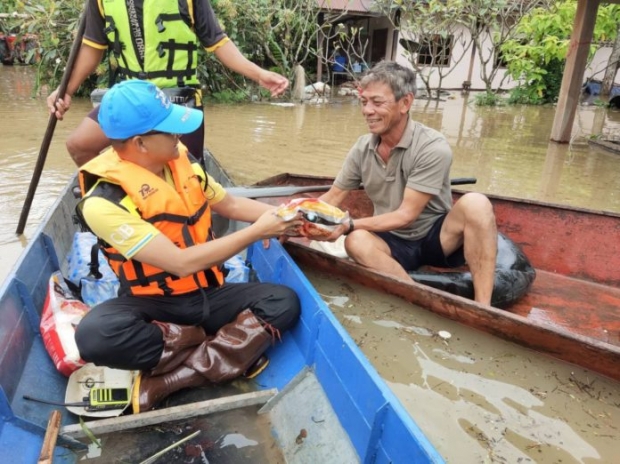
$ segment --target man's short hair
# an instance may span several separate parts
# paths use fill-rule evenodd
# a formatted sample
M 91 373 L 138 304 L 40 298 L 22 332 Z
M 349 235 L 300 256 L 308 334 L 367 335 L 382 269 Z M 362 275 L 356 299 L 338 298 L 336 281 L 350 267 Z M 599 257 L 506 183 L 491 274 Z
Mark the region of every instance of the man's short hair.
M 396 99 L 399 100 L 410 92 L 415 96 L 416 90 L 416 75 L 414 71 L 393 61 L 381 61 L 367 71 L 360 81 L 360 85 L 363 89 L 370 84 L 377 82 L 387 84 L 391 89 Z

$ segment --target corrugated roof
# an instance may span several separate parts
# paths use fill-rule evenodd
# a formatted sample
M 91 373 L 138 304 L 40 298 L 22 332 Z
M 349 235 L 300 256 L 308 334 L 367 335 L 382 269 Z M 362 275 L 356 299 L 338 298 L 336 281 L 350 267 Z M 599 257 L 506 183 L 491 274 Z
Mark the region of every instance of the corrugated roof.
M 364 13 L 369 11 L 371 7 L 374 2 L 373 0 L 317 0 L 317 4 L 318 4 L 320 8 L 324 9 L 340 11 L 359 12 Z

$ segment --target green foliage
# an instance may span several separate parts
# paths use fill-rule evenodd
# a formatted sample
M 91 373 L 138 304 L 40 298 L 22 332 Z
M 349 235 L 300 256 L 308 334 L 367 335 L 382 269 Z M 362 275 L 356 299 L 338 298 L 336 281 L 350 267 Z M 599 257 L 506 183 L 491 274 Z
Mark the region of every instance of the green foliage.
M 508 72 L 513 79 L 520 81 L 521 85 L 512 91 L 510 101 L 516 103 L 538 104 L 551 103 L 557 101 L 566 56 L 574 23 L 577 2 L 564 0 L 555 3 L 552 9 L 537 8 L 521 20 L 517 28 L 517 37 L 506 42 L 502 47 L 504 58 L 508 65 Z M 593 43 L 613 39 L 616 31 L 617 19 L 620 15 L 620 7 L 607 5 L 599 8 L 594 34 Z M 592 44 L 590 52 L 592 57 L 598 46 Z
M 506 104 L 506 100 L 502 97 L 497 94 L 498 93 L 492 92 L 487 91 L 485 92 L 475 94 L 475 104 L 478 106 L 503 106 Z
M 228 36 L 248 59 L 262 67 L 283 74 L 291 80 L 295 64 L 303 64 L 313 55 L 318 29 L 316 4 L 314 0 L 212 0 L 211 3 L 221 25 Z M 199 59 L 199 77 L 203 83 L 207 94 L 214 98 L 226 89 L 234 90 L 237 96 L 242 95 L 236 91 L 243 89 L 247 99 L 256 94 L 261 98 L 270 94 L 256 88 L 256 84 L 222 66 L 212 54 L 203 54 Z
M 217 103 L 226 103 L 224 104 L 239 103 L 247 100 L 247 93 L 242 90 L 235 90 L 227 88 L 220 91 L 214 92 L 208 95 L 206 99 L 207 101 L 211 101 Z
M 28 14 L 29 18 L 23 21 L 20 28 L 21 33 L 34 34 L 36 37 L 36 46 L 31 49 L 29 57 L 39 56 L 35 86 L 35 92 L 41 91 L 42 86 L 47 85 L 51 90 L 59 84 L 65 69 L 72 45 L 76 37 L 79 24 L 79 17 L 84 7 L 84 0 L 65 0 L 61 2 L 50 0 L 39 0 L 35 3 L 30 1 L 21 2 L 17 11 Z M 95 75 L 90 77 L 77 94 L 88 95 L 94 87 L 107 85 L 107 64 L 100 66 Z
M 210 0 L 220 23 L 229 37 L 247 58 L 264 68 L 275 70 L 291 78 L 295 64 L 304 64 L 313 53 L 318 29 L 316 4 L 314 0 Z M 83 9 L 85 0 L 65 0 L 61 2 L 53 0 L 6 0 L 1 7 L 3 11 L 15 11 L 29 14 L 30 18 L 22 24 L 21 31 L 36 34 L 38 38 L 38 45 L 31 55 L 39 57 L 36 91 L 40 91 L 43 83 L 54 89 L 60 82 L 72 44 L 77 32 L 79 15 Z M 219 101 L 237 101 L 250 98 L 254 94 L 262 95 L 256 88 L 255 83 L 221 65 L 212 53 L 201 51 L 199 55 L 198 73 L 207 97 Z M 109 76 L 108 59 L 104 61 L 96 73 L 81 86 L 79 93 L 88 96 L 94 88 L 108 86 Z

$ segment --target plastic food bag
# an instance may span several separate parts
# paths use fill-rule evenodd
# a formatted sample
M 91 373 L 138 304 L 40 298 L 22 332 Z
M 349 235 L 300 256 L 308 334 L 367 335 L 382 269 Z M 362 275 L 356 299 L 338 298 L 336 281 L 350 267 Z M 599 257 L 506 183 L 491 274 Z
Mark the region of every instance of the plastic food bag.
M 300 198 L 292 200 L 288 203 L 277 208 L 276 214 L 286 220 L 291 220 L 300 212 L 303 224 L 293 232 L 286 235 L 294 236 L 303 236 L 311 239 L 329 237 L 334 230 L 340 225 L 349 221 L 349 213 L 343 211 L 336 207 L 316 198 Z
M 250 269 L 241 255 L 235 255 L 229 259 L 224 263 L 224 267 L 226 271 L 225 282 L 228 283 L 237 283 L 248 282 L 250 274 Z
M 89 232 L 77 232 L 74 236 L 72 247 L 67 257 L 68 263 L 68 279 L 77 286 L 81 288 L 81 296 L 83 301 L 91 307 L 109 299 L 117 296 L 119 285 L 118 279 L 110 267 L 101 250 L 97 250 L 98 262 L 98 269 L 102 276 L 98 279 L 91 274 L 90 266 L 93 247 L 97 243 L 97 239 L 95 235 Z
M 44 344 L 56 367 L 63 375 L 68 376 L 74 371 L 86 363 L 80 358 L 75 341 L 75 328 L 83 317 L 90 309 L 88 305 L 78 299 L 70 290 L 61 273 L 57 270 L 50 278 L 48 285 L 48 290 L 41 317 L 40 328 Z

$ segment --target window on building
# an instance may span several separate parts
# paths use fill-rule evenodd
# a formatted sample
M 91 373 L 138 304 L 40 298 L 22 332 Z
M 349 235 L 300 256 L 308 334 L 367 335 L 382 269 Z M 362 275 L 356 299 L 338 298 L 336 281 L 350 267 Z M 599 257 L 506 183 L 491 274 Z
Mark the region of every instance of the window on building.
M 418 65 L 439 66 L 449 66 L 450 64 L 454 38 L 452 35 L 445 37 L 437 34 L 423 38 L 421 41 L 417 59 Z

